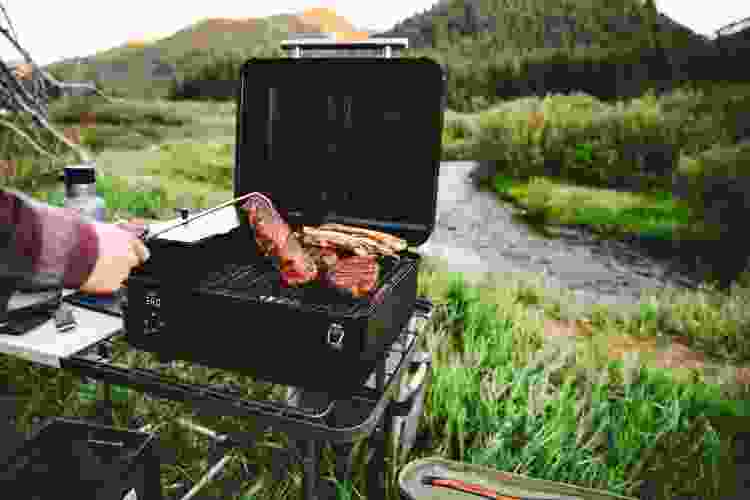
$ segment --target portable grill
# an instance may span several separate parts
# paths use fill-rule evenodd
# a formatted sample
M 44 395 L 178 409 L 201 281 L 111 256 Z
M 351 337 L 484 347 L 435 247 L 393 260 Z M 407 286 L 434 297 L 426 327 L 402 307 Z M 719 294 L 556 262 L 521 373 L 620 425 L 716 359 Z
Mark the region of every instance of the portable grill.
M 250 60 L 241 70 L 234 180 L 235 196 L 257 191 L 268 196 L 291 227 L 333 222 L 388 232 L 406 240 L 412 249 L 426 241 L 434 228 L 443 118 L 444 75 L 439 65 L 428 59 L 329 59 Z M 258 255 L 252 230 L 243 211 L 235 205 L 216 218 L 190 224 L 149 241 L 151 259 L 127 280 L 127 306 L 124 310 L 127 343 L 156 354 L 165 361 L 178 359 L 237 372 L 262 380 L 342 397 L 359 390 L 411 317 L 416 302 L 419 255 L 411 250 L 381 261 L 381 281 L 369 297 L 356 299 L 316 283 L 299 288 L 285 288 L 272 262 Z

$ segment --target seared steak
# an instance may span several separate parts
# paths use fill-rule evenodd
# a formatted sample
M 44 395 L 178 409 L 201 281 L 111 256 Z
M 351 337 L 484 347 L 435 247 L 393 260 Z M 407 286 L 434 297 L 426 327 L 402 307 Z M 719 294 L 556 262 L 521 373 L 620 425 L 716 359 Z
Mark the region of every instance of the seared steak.
M 312 258 L 306 253 L 288 225 L 274 208 L 270 200 L 258 192 L 257 194 L 249 198 L 243 207 L 248 213 L 248 220 L 255 232 L 256 243 L 261 253 L 265 256 L 273 256 L 278 258 L 282 282 L 287 286 L 299 286 L 310 282 L 316 279 L 318 275 L 318 270 Z

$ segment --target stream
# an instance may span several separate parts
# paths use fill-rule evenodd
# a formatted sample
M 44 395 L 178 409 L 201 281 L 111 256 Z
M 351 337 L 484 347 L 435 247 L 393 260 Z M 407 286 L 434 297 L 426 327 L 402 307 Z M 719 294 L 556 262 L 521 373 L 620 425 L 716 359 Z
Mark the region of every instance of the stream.
M 674 251 L 656 251 L 636 238 L 615 240 L 602 239 L 584 227 L 550 226 L 536 229 L 523 221 L 512 204 L 502 200 L 493 192 L 478 188 L 479 182 L 491 174 L 487 164 L 476 162 L 442 162 L 439 177 L 436 227 L 430 238 L 420 249 L 423 254 L 444 259 L 451 270 L 463 273 L 469 281 L 490 274 L 510 275 L 520 278 L 538 275 L 549 289 L 569 289 L 576 295 L 578 304 L 585 307 L 599 303 L 633 310 L 644 290 L 665 287 L 696 288 L 701 282 L 698 272 Z

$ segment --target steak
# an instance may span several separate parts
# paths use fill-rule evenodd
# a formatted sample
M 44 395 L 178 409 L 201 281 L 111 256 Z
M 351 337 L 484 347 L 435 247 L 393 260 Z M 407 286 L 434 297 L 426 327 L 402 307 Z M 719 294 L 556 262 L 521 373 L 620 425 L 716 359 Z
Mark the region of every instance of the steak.
M 396 237 L 345 226 L 334 226 L 327 230 L 305 227 L 301 233 L 295 233 L 283 219 L 268 198 L 259 193 L 254 193 L 242 207 L 248 214 L 248 220 L 255 233 L 256 244 L 262 256 L 278 258 L 283 285 L 288 286 L 300 286 L 319 279 L 322 284 L 347 292 L 356 298 L 364 297 L 377 286 L 380 270 L 376 254 L 395 256 L 400 244 Z
M 340 259 L 333 268 L 324 273 L 323 280 L 330 285 L 336 288 L 347 290 L 355 297 L 363 297 L 372 291 L 377 285 L 379 274 L 379 267 L 377 262 L 375 256 L 352 256 Z
M 241 208 L 248 211 L 248 220 L 255 233 L 256 244 L 262 255 L 278 259 L 282 282 L 286 286 L 300 286 L 315 280 L 318 276 L 318 269 L 313 259 L 305 252 L 296 236 L 274 207 L 270 200 L 260 193 L 254 193 Z

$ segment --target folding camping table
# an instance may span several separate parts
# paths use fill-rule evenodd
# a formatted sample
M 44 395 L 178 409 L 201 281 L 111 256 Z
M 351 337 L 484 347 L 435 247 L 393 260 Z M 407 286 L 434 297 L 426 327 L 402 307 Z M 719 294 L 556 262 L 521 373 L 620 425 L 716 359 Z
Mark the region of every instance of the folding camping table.
M 192 429 L 213 438 L 227 452 L 236 447 L 254 447 L 258 436 L 268 428 L 285 432 L 294 444 L 288 450 L 276 453 L 275 468 L 283 470 L 295 459 L 303 464 L 303 497 L 308 500 L 320 498 L 319 464 L 323 444 L 331 443 L 336 455 L 336 477 L 339 482 L 351 478 L 352 450 L 355 442 L 367 439 L 373 449 L 368 475 L 368 498 L 384 498 L 386 465 L 393 441 L 394 422 L 403 423 L 412 440 L 401 445 L 411 448 L 417 421 L 421 413 L 425 387 L 431 376 L 430 354 L 417 351 L 417 342 L 421 324 L 431 316 L 432 303 L 419 298 L 411 320 L 398 339 L 382 357 L 365 387 L 346 401 L 321 401 L 306 403 L 304 392 L 299 402 L 289 400 L 282 402 L 243 399 L 207 386 L 184 383 L 170 379 L 154 370 L 135 369 L 113 362 L 111 358 L 113 340 L 124 332 L 122 317 L 64 303 L 72 312 L 77 324 L 72 330 L 60 332 L 51 320 L 22 335 L 0 335 L 0 352 L 41 364 L 67 370 L 78 375 L 104 382 L 106 398 L 97 405 L 111 411 L 110 384 L 117 384 L 162 398 L 187 403 L 208 414 L 254 418 L 259 424 L 256 432 L 219 435 L 208 429 L 186 422 L 182 422 Z M 209 464 L 209 471 L 183 498 L 190 498 L 219 472 L 228 461 L 229 454 Z M 417 370 L 410 384 L 405 384 L 405 375 L 411 370 Z M 74 292 L 66 290 L 64 297 Z

